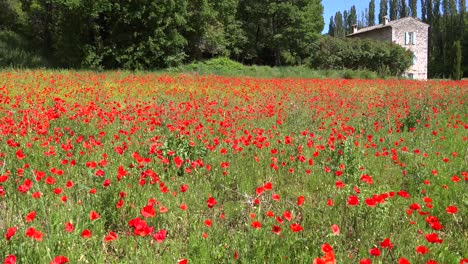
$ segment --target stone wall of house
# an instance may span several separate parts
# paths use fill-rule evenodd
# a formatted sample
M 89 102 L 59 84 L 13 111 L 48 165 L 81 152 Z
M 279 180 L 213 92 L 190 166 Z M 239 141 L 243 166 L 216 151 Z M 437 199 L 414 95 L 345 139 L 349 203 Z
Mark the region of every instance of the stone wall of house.
M 427 79 L 428 51 L 428 31 L 429 25 L 426 24 L 414 19 L 402 19 L 392 24 L 392 41 L 412 51 L 415 55 L 414 63 L 406 73 L 407 75 L 411 76 L 415 79 L 423 80 Z M 409 44 L 405 43 L 405 32 L 413 32 L 416 36 L 416 44 L 412 44 L 410 40 Z

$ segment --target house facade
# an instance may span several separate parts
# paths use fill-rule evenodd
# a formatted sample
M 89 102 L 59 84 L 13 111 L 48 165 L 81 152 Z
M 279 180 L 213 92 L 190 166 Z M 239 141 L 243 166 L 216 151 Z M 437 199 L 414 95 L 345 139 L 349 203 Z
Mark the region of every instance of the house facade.
M 428 50 L 428 37 L 429 25 L 413 17 L 406 17 L 396 20 L 390 21 L 386 17 L 383 24 L 360 29 L 358 31 L 356 26 L 353 27 L 353 33 L 346 36 L 351 37 L 367 38 L 382 41 L 391 41 L 404 47 L 410 50 L 414 53 L 413 65 L 404 73 L 409 79 L 427 80 Z

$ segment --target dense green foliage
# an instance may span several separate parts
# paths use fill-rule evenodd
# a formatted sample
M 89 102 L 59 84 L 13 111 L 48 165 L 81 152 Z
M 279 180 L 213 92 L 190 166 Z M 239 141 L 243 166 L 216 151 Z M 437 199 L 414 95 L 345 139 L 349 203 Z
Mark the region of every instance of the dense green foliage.
M 88 0 L 0 0 L 0 30 L 13 30 L 33 46 L 35 53 L 47 59 L 49 65 L 56 67 L 102 69 L 154 69 L 180 65 L 184 63 L 219 56 L 226 56 L 248 64 L 291 65 L 300 64 L 309 57 L 312 44 L 320 35 L 324 25 L 322 16 L 323 8 L 320 0 L 283 1 L 271 0 L 265 1 L 215 0 L 156 0 L 117 1 L 105 0 L 94 1 Z
M 370 79 L 385 78 L 388 76 L 382 75 L 378 75 L 374 72 L 367 70 L 356 70 L 344 69 L 336 70 L 326 69 L 322 70 L 316 69 L 312 69 L 306 66 L 288 66 L 276 67 L 253 65 L 249 66 L 233 61 L 228 58 L 219 57 L 213 59 L 196 62 L 186 65 L 168 69 L 169 72 L 174 73 L 182 73 L 204 75 L 242 76 L 247 76 L 259 78 L 320 78 L 335 79 L 339 78 L 350 79 Z
M 311 59 L 312 66 L 324 69 L 364 69 L 374 71 L 382 74 L 399 75 L 412 65 L 413 53 L 398 45 L 390 42 L 383 42 L 367 39 L 344 39 L 329 37 L 324 37 L 318 43 Z
M 461 72 L 468 76 L 468 34 L 466 28 L 468 24 L 466 13 L 466 0 L 420 0 L 421 20 L 430 25 L 429 32 L 429 52 L 428 73 L 429 77 L 436 77 L 455 78 L 453 68 L 453 63 L 456 56 L 455 49 L 452 48 L 455 42 L 460 42 L 462 56 L 461 67 Z M 379 24 L 384 23 L 384 17 L 387 16 L 392 20 L 398 19 L 409 16 L 418 18 L 417 0 L 381 0 L 380 5 L 378 19 Z M 335 22 L 329 29 L 329 35 L 340 38 L 351 32 L 350 25 L 348 22 L 342 23 L 341 12 L 337 12 L 330 20 Z M 374 25 L 374 12 L 372 8 L 374 0 L 370 0 L 369 4 L 369 8 L 364 16 L 368 18 L 366 22 L 357 23 L 359 28 L 370 26 Z M 344 10 L 348 14 L 352 14 L 353 5 L 350 10 Z M 345 27 L 345 33 L 339 30 L 338 27 Z
M 45 64 L 44 63 L 43 60 L 38 56 L 31 52 L 27 42 L 19 35 L 12 31 L 6 30 L 0 32 L 0 67 L 37 67 Z

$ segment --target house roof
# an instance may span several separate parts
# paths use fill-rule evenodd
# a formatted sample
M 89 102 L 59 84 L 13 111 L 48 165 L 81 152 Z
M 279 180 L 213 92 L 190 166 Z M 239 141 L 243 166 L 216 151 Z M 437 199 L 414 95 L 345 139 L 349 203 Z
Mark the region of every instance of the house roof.
M 356 32 L 351 34 L 346 35 L 349 36 L 353 36 L 367 32 L 384 28 L 389 27 L 395 26 L 396 25 L 403 21 L 410 20 L 415 20 L 418 22 L 426 25 L 429 26 L 429 25 L 416 18 L 410 17 L 406 17 L 399 19 L 390 21 L 386 24 L 381 24 L 373 26 L 360 29 Z

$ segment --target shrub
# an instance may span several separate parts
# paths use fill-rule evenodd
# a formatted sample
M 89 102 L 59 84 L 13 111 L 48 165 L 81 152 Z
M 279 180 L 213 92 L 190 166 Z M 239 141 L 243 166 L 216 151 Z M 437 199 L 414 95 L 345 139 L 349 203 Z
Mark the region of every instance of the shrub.
M 310 61 L 312 67 L 322 69 L 341 69 L 368 70 L 376 72 L 382 75 L 400 75 L 412 65 L 413 53 L 398 45 L 390 42 L 383 42 L 366 39 L 342 39 L 325 36 L 318 40 L 316 44 Z M 348 73 L 346 77 L 350 77 Z
M 22 67 L 31 68 L 38 67 L 44 65 L 43 59 L 32 52 L 29 49 L 27 41 L 20 35 L 12 31 L 6 30 L 0 32 L 0 67 Z

